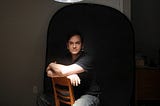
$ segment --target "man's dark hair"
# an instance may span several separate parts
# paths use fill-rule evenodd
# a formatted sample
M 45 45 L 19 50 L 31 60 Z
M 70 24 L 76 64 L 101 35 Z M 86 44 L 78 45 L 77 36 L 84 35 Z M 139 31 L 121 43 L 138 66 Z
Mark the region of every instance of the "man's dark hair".
M 84 39 L 81 33 L 77 31 L 73 31 L 67 34 L 66 44 L 68 42 L 71 37 L 75 35 L 79 35 L 81 40 L 82 45 L 84 43 Z

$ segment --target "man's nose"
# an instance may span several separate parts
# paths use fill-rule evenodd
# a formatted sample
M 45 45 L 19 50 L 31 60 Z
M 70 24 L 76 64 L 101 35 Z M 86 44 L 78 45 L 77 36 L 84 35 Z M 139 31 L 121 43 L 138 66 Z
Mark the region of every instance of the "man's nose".
M 74 49 L 76 46 L 76 44 L 73 44 Z

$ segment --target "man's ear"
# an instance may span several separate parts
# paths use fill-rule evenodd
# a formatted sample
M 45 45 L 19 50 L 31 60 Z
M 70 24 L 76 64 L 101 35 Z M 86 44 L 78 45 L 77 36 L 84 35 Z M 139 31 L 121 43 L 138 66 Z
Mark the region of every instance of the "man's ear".
M 82 45 L 81 51 L 84 51 L 84 45 Z

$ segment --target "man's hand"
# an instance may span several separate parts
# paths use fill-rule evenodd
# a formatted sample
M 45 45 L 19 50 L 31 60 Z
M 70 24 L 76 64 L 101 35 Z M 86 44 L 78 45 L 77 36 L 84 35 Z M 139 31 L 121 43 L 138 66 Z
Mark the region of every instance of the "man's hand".
M 78 75 L 77 74 L 73 74 L 66 77 L 69 78 L 71 82 L 72 85 L 74 86 L 78 86 L 80 83 L 80 79 Z
M 55 62 L 53 62 L 48 65 L 47 70 L 51 70 L 57 74 L 61 76 L 63 76 L 62 72 L 63 66 L 64 65 L 58 64 Z
M 47 76 L 52 78 L 55 77 L 59 77 L 57 74 L 50 70 L 47 71 Z
M 56 60 L 55 62 L 52 62 L 47 66 L 46 71 L 47 72 L 47 76 L 52 78 L 55 77 L 61 77 L 65 75 L 62 74 L 61 67 L 63 67 L 59 64 L 56 64 Z

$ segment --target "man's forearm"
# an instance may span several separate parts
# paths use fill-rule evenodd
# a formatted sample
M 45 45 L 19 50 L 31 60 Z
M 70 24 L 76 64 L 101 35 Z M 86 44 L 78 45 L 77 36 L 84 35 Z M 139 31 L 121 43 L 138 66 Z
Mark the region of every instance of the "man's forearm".
M 59 75 L 63 76 L 62 71 L 63 66 L 59 64 L 54 63 L 50 63 L 48 67 L 51 68 L 49 69 L 53 71 L 53 72 L 58 74 Z
M 60 64 L 52 63 L 50 63 L 49 66 L 49 68 L 55 72 L 56 73 L 62 76 L 66 76 L 74 74 L 78 74 L 79 73 L 84 72 L 83 68 L 76 64 L 68 65 L 68 66 Z

